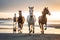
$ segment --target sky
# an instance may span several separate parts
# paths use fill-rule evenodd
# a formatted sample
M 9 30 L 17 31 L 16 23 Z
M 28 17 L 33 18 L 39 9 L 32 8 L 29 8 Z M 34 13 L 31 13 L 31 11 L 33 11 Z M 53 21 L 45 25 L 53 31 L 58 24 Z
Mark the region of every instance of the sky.
M 13 17 L 14 16 L 14 13 L 18 13 L 19 10 L 22 10 L 24 16 L 28 15 L 29 12 L 29 8 L 28 8 L 29 6 L 34 6 L 34 13 L 37 16 L 40 15 L 43 9 L 44 9 L 44 7 L 48 7 L 49 11 L 51 12 L 51 16 L 49 18 L 52 18 L 52 19 L 54 18 L 55 19 L 58 18 L 59 20 L 60 18 L 58 18 L 60 14 L 60 0 L 0 0 L 0 18 Z M 56 18 L 55 17 L 56 17 Z

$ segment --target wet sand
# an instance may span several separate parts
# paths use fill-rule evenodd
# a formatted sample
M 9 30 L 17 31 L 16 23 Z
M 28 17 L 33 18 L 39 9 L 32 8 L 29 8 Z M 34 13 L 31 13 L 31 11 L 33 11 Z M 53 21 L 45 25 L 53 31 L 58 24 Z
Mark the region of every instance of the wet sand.
M 0 29 L 0 40 L 60 40 L 60 28 L 56 28 L 58 25 L 54 24 L 54 25 L 51 24 L 47 26 L 48 28 L 49 29 L 45 30 L 44 31 L 45 34 L 41 34 L 41 32 L 39 31 L 41 31 L 39 26 L 36 25 L 35 28 L 35 33 L 34 34 L 30 34 L 29 36 L 29 33 L 28 26 L 26 26 L 24 25 L 22 30 L 22 34 L 20 33 L 13 33 L 13 27 L 11 26 L 1 26 Z M 59 26 L 60 26 L 60 25 L 59 25 Z
M 5 34 L 0 34 L 0 40 L 60 40 L 60 35 L 58 34 L 29 34 L 31 35 L 27 34 L 10 34 L 12 33 L 8 34 L 9 33 Z
M 44 33 L 47 34 L 60 34 L 60 25 L 56 25 L 55 23 L 54 25 L 50 24 L 52 25 L 47 25 L 47 30 L 44 30 Z M 0 29 L 0 33 L 13 33 L 13 27 L 11 26 L 1 26 Z M 29 29 L 27 25 L 26 27 L 24 24 L 22 31 L 22 33 L 29 33 Z M 34 29 L 35 33 L 36 34 L 41 34 L 41 31 L 39 26 L 35 26 L 35 31 Z M 58 26 L 59 26 L 59 27 L 58 28 Z M 18 32 L 17 31 L 17 33 L 18 33 Z

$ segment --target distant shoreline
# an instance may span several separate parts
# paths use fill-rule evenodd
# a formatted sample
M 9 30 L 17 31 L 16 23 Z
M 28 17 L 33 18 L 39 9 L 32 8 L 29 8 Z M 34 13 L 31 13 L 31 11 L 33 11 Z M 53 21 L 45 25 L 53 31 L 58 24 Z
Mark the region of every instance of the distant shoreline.
M 12 18 L 0 18 L 0 20 L 12 20 Z

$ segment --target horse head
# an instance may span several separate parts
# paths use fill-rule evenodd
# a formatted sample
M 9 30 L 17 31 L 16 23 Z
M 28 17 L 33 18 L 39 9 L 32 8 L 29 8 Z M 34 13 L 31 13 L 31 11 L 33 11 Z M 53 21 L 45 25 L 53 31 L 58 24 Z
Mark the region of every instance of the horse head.
M 48 7 L 45 7 L 42 13 L 42 14 L 46 14 L 51 15 L 51 14 L 48 9 Z
M 23 11 L 19 10 L 19 16 L 22 16 L 22 12 Z
M 50 15 L 52 14 L 50 12 L 47 6 L 46 10 L 47 8 L 47 14 Z
M 33 8 L 35 7 L 31 6 L 33 7 L 29 7 L 30 18 L 31 17 L 33 17 Z

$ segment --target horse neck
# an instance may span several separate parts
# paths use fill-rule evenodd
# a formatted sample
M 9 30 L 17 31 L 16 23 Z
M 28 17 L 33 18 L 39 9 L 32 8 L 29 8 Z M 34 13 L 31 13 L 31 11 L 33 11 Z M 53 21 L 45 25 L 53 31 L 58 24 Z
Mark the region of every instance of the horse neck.
M 45 14 L 43 15 L 42 16 L 42 17 L 46 17 L 46 14 Z
M 21 17 L 23 16 L 18 16 Z

